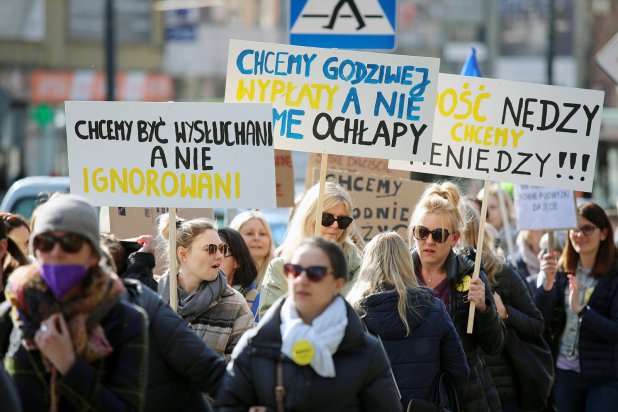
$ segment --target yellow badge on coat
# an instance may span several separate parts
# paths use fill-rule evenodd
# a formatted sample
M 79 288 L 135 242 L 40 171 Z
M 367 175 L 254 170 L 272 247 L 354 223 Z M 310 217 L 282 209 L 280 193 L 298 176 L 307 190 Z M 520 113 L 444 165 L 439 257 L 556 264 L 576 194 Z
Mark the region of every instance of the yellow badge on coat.
M 314 356 L 314 348 L 311 342 L 302 338 L 293 344 L 291 353 L 292 355 L 292 360 L 297 364 L 301 366 L 305 366 L 310 364 Z
M 587 288 L 584 294 L 584 302 L 587 304 L 589 301 L 592 294 L 594 290 L 594 287 L 590 287 L 588 288 Z
M 472 278 L 468 275 L 466 275 L 462 278 L 461 282 L 456 285 L 456 290 L 459 292 L 467 292 L 469 289 Z

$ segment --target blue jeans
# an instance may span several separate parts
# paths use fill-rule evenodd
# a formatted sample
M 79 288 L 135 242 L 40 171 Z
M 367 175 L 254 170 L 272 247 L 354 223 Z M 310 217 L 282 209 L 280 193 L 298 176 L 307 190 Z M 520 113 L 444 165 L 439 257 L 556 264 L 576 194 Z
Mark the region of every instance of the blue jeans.
M 586 378 L 580 373 L 560 369 L 556 369 L 556 376 L 554 390 L 554 404 L 559 412 L 603 412 L 613 410 L 618 410 L 618 380 L 614 380 L 591 378 Z

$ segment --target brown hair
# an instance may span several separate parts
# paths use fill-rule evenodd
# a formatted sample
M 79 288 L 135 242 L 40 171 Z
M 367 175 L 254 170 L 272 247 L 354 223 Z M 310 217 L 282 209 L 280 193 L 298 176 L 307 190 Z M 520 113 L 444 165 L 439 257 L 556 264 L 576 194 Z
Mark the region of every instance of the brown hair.
M 199 218 L 188 220 L 176 217 L 176 248 L 181 247 L 189 249 L 195 238 L 207 230 L 212 230 L 217 232 L 217 226 L 213 220 L 206 218 Z M 166 213 L 161 215 L 158 220 L 158 232 L 161 239 L 163 240 L 162 245 L 167 245 L 169 240 L 169 214 Z M 176 256 L 177 266 L 181 265 L 176 251 Z M 163 252 L 161 257 L 167 258 L 168 254 Z
M 606 230 L 606 236 L 604 240 L 601 240 L 590 275 L 595 278 L 600 278 L 607 274 L 613 266 L 617 254 L 617 250 L 613 240 L 613 229 L 610 221 L 604 210 L 598 204 L 591 202 L 587 202 L 578 206 L 577 211 L 578 216 L 582 217 L 588 220 L 602 231 Z M 566 237 L 566 245 L 558 262 L 558 269 L 564 272 L 571 273 L 576 273 L 579 255 L 575 250 L 572 244 L 569 236 Z

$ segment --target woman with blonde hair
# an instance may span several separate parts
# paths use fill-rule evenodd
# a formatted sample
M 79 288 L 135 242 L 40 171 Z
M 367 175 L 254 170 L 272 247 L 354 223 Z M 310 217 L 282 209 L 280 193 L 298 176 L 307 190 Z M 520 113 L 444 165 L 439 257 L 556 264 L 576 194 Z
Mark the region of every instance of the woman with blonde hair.
M 498 232 L 498 246 L 507 253 L 509 253 L 507 246 L 507 237 L 500 202 L 500 195 L 503 195 L 505 212 L 510 228 L 509 237 L 510 235 L 513 244 L 515 244 L 517 232 L 515 221 L 515 209 L 510 195 L 503 190 L 495 186 L 490 186 L 488 191 L 487 210 L 487 223 L 491 224 Z M 484 194 L 484 189 L 481 189 L 477 195 L 477 200 L 482 201 Z
M 361 252 L 350 237 L 354 227 L 353 222 L 353 205 L 350 195 L 340 185 L 326 181 L 324 191 L 321 221 L 316 223 L 316 212 L 318 206 L 319 184 L 315 185 L 308 190 L 297 207 L 291 222 L 285 239 L 282 244 L 281 255 L 270 262 L 262 284 L 259 313 L 261 317 L 276 300 L 287 292 L 287 285 L 283 269 L 284 263 L 288 261 L 300 243 L 306 238 L 314 235 L 316 224 L 320 224 L 320 236 L 335 242 L 341 247 L 346 255 L 348 267 L 351 273 L 350 280 L 342 290 L 342 294 L 346 294 L 353 284 L 361 262 Z
M 239 213 L 230 223 L 229 227 L 235 230 L 241 234 L 257 267 L 258 273 L 256 280 L 256 288 L 259 292 L 267 268 L 270 262 L 275 256 L 275 246 L 272 231 L 268 222 L 261 212 L 254 210 Z
M 472 279 L 475 263 L 463 254 L 457 253 L 455 249 L 465 225 L 464 219 L 459 210 L 461 195 L 457 186 L 450 182 L 428 185 L 416 206 L 410 222 L 410 242 L 416 243 L 412 253 L 415 270 L 420 283 L 431 288 L 446 306 L 463 345 L 470 369 L 470 375 L 467 383 L 461 392 L 465 410 L 476 411 L 495 411 L 500 409 L 500 403 L 497 392 L 479 352 L 479 348 L 491 355 L 500 353 L 504 344 L 505 334 L 504 326 L 498 316 L 490 285 L 485 273 L 481 270 L 479 278 Z M 467 334 L 467 327 L 470 302 L 474 302 L 476 307 L 473 334 Z
M 538 337 L 543 333 L 544 327 L 543 317 L 534 304 L 526 283 L 519 274 L 505 260 L 503 256 L 497 254 L 493 248 L 494 242 L 493 236 L 486 230 L 482 247 L 477 247 L 477 239 L 480 228 L 480 216 L 474 207 L 467 202 L 463 202 L 460 207 L 462 213 L 466 218 L 467 224 L 460 241 L 467 251 L 471 259 L 475 258 L 476 250 L 481 250 L 482 261 L 484 270 L 494 291 L 494 298 L 498 314 L 508 329 L 512 329 L 522 340 L 530 340 Z M 490 371 L 497 388 L 503 411 L 537 410 L 543 408 L 547 401 L 547 397 L 538 397 L 531 393 L 526 393 L 526 385 L 518 380 L 517 369 L 527 365 L 516 365 L 512 363 L 505 348 L 500 353 L 493 355 L 485 355 L 484 359 Z M 547 395 L 552 384 L 548 380 L 547 385 Z
M 440 375 L 445 373 L 456 388 L 460 389 L 465 385 L 469 371 L 462 345 L 444 304 L 436 297 L 431 289 L 419 286 L 407 245 L 401 236 L 392 231 L 377 235 L 367 244 L 357 281 L 347 296 L 348 301 L 361 317 L 369 332 L 380 337 L 389 359 L 401 395 L 401 404 L 405 407 L 413 400 L 412 409 L 419 407 L 421 403 L 433 402 L 436 397 Z
M 233 349 L 244 332 L 254 326 L 252 313 L 243 295 L 228 285 L 226 276 L 220 268 L 224 257 L 228 251 L 228 245 L 221 241 L 214 222 L 206 218 L 187 220 L 176 218 L 176 243 L 177 247 L 175 257 L 177 262 L 178 272 L 174 274 L 177 278 L 177 312 L 194 331 L 214 350 L 229 360 Z M 165 303 L 170 303 L 169 278 L 169 271 L 159 279 L 159 293 Z M 169 214 L 163 214 L 159 219 L 159 234 L 166 244 L 169 237 Z

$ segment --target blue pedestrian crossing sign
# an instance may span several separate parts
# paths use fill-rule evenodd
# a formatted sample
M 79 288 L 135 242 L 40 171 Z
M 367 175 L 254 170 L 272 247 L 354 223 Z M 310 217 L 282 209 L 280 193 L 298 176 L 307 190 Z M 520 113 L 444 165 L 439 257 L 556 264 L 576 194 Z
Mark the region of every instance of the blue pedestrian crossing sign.
M 290 44 L 294 45 L 331 48 L 365 50 L 394 50 L 396 46 L 396 0 L 290 0 Z

